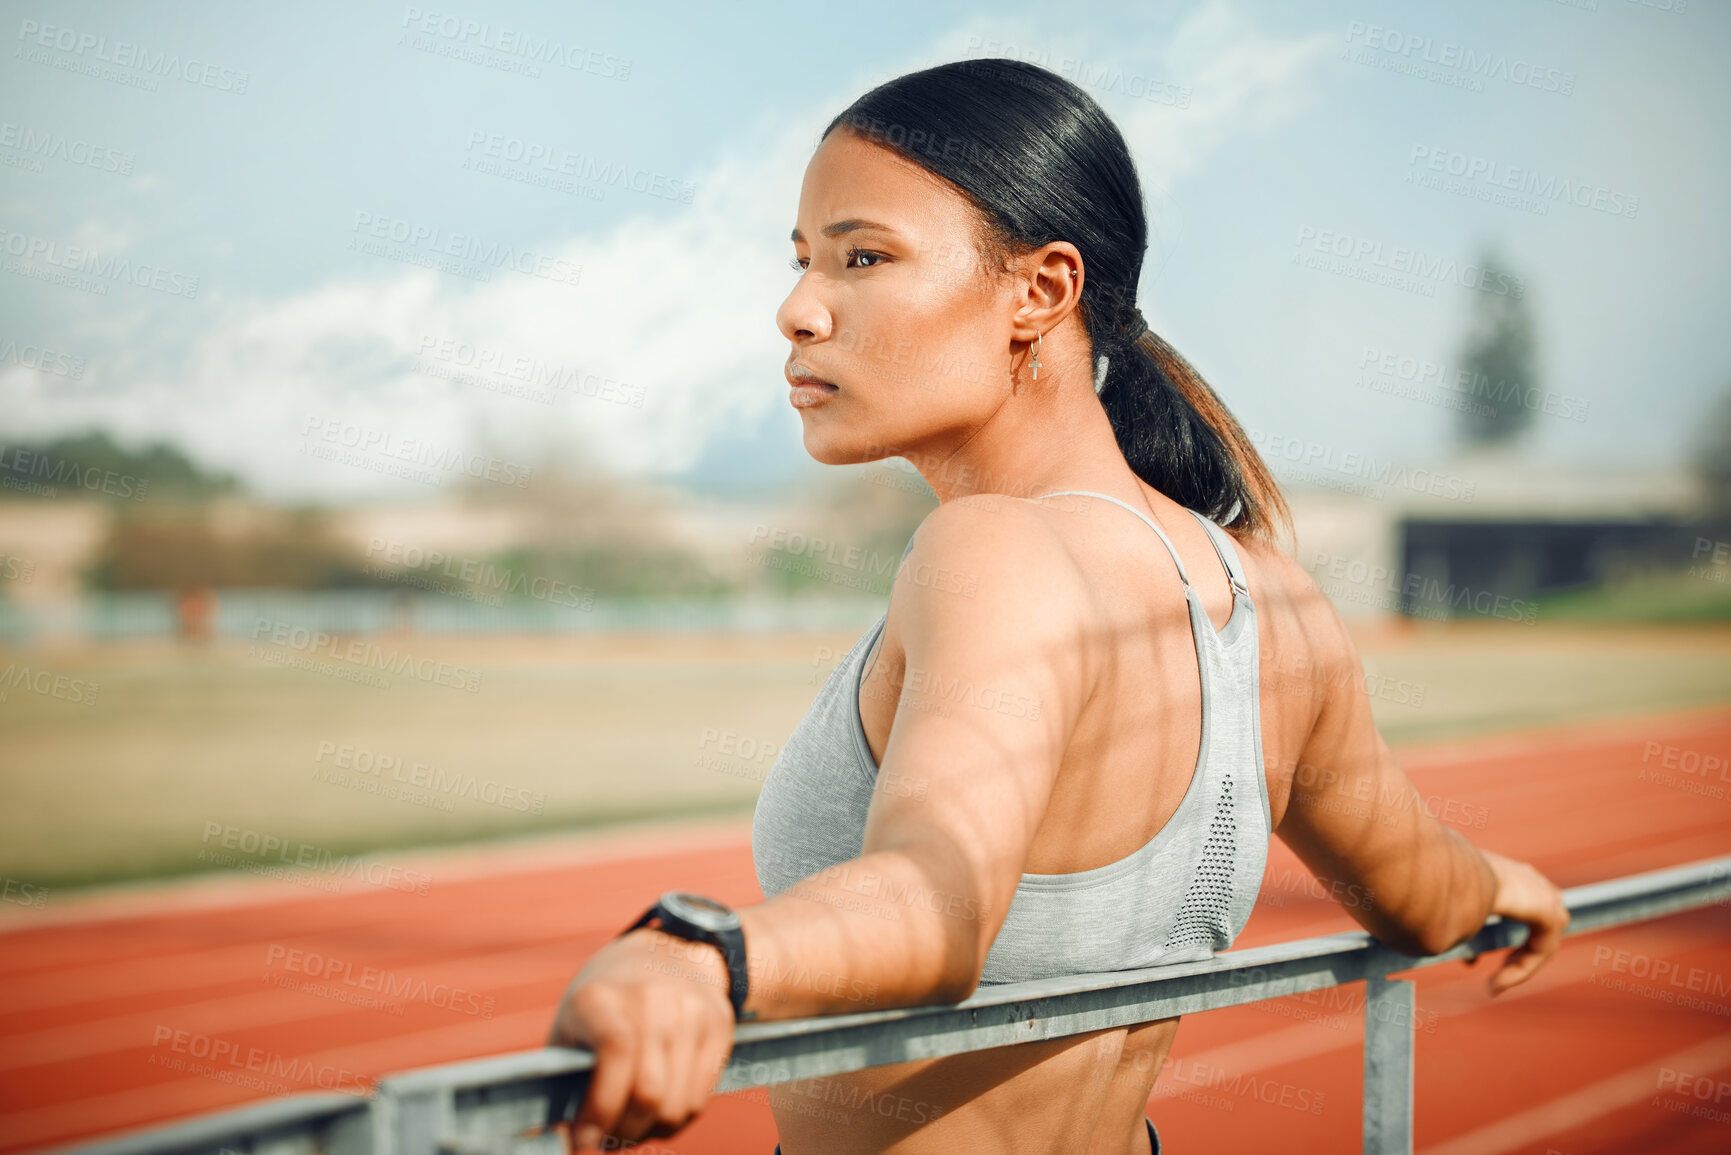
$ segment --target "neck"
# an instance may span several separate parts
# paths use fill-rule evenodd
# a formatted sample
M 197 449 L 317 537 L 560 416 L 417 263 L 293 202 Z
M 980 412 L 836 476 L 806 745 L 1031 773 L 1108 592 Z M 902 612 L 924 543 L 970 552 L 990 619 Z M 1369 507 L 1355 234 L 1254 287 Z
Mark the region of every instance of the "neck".
M 999 407 L 984 422 L 969 429 L 949 432 L 904 453 L 932 488 L 941 503 L 976 493 L 999 493 L 1021 498 L 1067 489 L 1131 492 L 1139 484 L 1120 451 L 1109 420 L 1095 392 L 1086 348 L 1069 355 L 1042 360 L 1040 382 L 1030 382 L 1025 371 Z

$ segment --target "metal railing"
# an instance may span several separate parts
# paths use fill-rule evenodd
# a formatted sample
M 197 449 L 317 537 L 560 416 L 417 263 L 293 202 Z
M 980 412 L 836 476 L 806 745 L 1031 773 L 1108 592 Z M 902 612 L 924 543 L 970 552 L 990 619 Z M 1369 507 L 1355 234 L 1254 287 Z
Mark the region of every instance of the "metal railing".
M 1364 981 L 1367 985 L 1364 1013 L 1363 1151 L 1368 1155 L 1393 1155 L 1412 1151 L 1414 985 L 1388 975 L 1522 944 L 1528 928 L 1492 917 L 1473 938 L 1441 954 L 1416 958 L 1395 953 L 1360 931 L 1223 953 L 1203 962 L 990 986 L 959 1003 L 739 1025 L 731 1058 L 716 1087 L 719 1093 L 1136 1024 Z M 371 1099 L 341 1094 L 297 1095 L 62 1150 L 87 1155 L 521 1155 L 563 1151 L 548 1123 L 570 1116 L 587 1083 L 592 1056 L 586 1051 L 550 1048 L 419 1069 L 380 1080 Z M 1650 919 L 1731 899 L 1730 856 L 1566 890 L 1571 935 Z

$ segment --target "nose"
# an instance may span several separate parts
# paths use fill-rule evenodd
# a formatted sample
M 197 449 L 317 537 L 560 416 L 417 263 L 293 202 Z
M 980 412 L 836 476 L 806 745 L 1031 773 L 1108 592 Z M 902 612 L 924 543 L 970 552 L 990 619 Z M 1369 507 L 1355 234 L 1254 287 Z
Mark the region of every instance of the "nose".
M 821 300 L 818 288 L 819 279 L 808 271 L 796 283 L 777 311 L 776 320 L 781 334 L 796 345 L 829 339 L 833 327 L 833 317 Z

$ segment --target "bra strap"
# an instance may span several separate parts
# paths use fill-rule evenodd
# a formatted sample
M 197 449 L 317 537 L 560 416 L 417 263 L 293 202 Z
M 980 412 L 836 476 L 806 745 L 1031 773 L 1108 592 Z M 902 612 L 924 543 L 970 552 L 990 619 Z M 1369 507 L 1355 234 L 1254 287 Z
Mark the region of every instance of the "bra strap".
M 1229 576 L 1230 581 L 1238 592 L 1249 594 L 1245 573 L 1235 547 L 1228 533 L 1211 519 L 1194 510 L 1189 510 L 1204 527 Z
M 1154 530 L 1166 547 L 1176 566 L 1180 577 L 1186 588 L 1191 588 L 1191 583 L 1179 554 L 1168 537 L 1158 524 L 1141 511 L 1118 498 L 1106 494 L 1090 491 L 1068 490 L 1039 495 L 1031 500 L 1063 495 L 1080 495 L 1100 498 L 1118 505 L 1129 511 L 1142 520 Z

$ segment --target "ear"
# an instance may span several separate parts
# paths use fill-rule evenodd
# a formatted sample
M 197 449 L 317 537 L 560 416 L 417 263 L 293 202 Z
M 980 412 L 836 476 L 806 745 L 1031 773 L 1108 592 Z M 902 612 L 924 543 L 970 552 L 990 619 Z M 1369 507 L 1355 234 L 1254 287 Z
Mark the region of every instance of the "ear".
M 1049 333 L 1079 306 L 1085 275 L 1079 250 L 1068 241 L 1054 241 L 1031 252 L 1016 263 L 1017 283 L 1017 306 L 1013 321 L 1012 338 L 1019 341 L 1033 341 L 1038 334 Z

